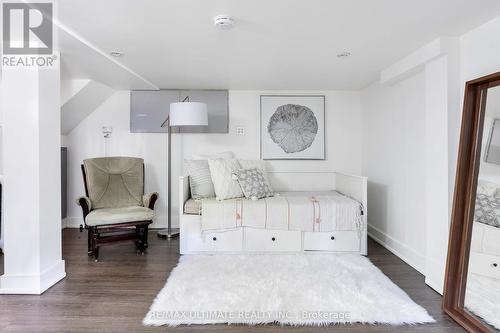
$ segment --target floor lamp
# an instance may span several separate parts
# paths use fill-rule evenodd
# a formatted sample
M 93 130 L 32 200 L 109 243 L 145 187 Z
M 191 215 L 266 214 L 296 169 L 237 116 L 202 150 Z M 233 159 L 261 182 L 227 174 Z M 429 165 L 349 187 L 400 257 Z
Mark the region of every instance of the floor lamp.
M 207 106 L 205 103 L 193 102 L 189 102 L 189 95 L 182 102 L 172 103 L 171 102 L 169 114 L 161 127 L 168 127 L 168 143 L 167 147 L 168 169 L 168 176 L 167 180 L 168 184 L 168 190 L 167 194 L 168 198 L 168 204 L 167 208 L 168 212 L 168 228 L 158 232 L 158 236 L 168 239 L 179 236 L 179 229 L 173 229 L 171 224 L 172 220 L 171 205 L 171 133 L 173 127 L 194 126 L 208 126 L 208 121 Z M 182 205 L 184 203 L 178 203 Z

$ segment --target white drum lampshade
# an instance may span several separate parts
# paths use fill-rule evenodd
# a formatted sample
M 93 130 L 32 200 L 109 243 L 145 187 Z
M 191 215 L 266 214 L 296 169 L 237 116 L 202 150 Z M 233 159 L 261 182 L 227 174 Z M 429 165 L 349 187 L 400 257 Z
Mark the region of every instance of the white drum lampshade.
M 169 121 L 169 125 L 173 127 L 180 126 L 208 126 L 208 119 L 207 106 L 205 103 L 195 102 L 178 102 L 176 103 L 171 103 L 170 106 Z

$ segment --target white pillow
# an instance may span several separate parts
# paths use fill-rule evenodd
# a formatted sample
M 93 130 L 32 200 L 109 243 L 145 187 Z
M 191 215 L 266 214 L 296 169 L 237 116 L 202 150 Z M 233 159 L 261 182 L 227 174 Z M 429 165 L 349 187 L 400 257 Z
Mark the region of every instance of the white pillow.
M 222 200 L 235 198 L 239 198 L 243 197 L 243 193 L 239 184 L 238 181 L 233 179 L 232 174 L 237 171 L 241 168 L 238 160 L 232 159 L 209 159 L 208 162 L 212 180 L 214 187 L 217 200 Z
M 209 155 L 197 154 L 191 156 L 191 159 L 196 160 L 205 160 L 214 159 L 212 160 L 219 159 L 233 159 L 235 156 L 233 152 L 227 151 L 229 152 L 223 152 Z
M 185 169 L 190 178 L 189 177 L 191 196 L 194 200 L 206 198 L 211 198 L 215 197 L 215 193 L 207 160 L 189 160 L 184 160 Z

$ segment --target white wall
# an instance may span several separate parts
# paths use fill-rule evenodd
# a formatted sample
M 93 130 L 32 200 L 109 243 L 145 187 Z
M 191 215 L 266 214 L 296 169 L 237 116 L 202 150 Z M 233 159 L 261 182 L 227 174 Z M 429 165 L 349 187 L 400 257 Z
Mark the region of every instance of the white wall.
M 500 70 L 500 38 L 500 17 L 461 36 L 458 40 L 448 39 L 442 44 L 446 46 L 422 65 L 414 66 L 413 71 L 406 70 L 406 79 L 399 79 L 395 85 L 383 85 L 376 83 L 361 93 L 364 130 L 363 172 L 369 179 L 369 229 L 371 234 L 387 247 L 426 276 L 426 282 L 436 290 L 441 291 L 445 264 L 447 236 L 454 188 L 454 181 L 459 140 L 459 131 L 465 82 Z M 481 168 L 482 177 L 497 178 L 498 167 L 485 164 Z M 418 184 L 398 174 L 409 171 L 407 178 L 417 177 L 422 183 Z M 423 194 L 420 204 L 406 202 L 416 200 Z M 412 116 L 413 125 L 408 125 L 406 116 Z M 412 151 L 414 158 L 408 160 L 407 150 Z M 425 213 L 414 211 L 419 204 Z M 390 152 L 382 151 L 382 147 L 389 147 Z M 408 134 L 415 141 L 405 140 Z M 421 74 L 425 72 L 425 81 L 423 84 Z M 391 137 L 403 142 L 393 143 Z M 390 70 L 400 68 L 395 63 Z M 411 166 L 418 166 L 419 170 L 412 170 Z M 400 133 L 406 128 L 410 133 Z M 370 128 L 377 124 L 376 131 Z M 448 212 L 442 209 L 448 205 Z M 421 49 L 429 51 L 429 46 Z M 409 55 L 406 60 L 414 59 Z M 419 158 L 424 158 L 424 165 Z M 422 173 L 422 165 L 426 171 Z
M 230 113 L 230 134 L 187 134 L 183 136 L 184 146 L 184 154 L 186 158 L 194 154 L 200 154 L 227 150 L 236 152 L 238 158 L 260 159 L 260 95 L 269 94 L 305 94 L 326 95 L 326 146 L 327 150 L 326 161 L 267 161 L 268 168 L 278 170 L 334 170 L 357 174 L 361 173 L 361 118 L 358 92 L 318 91 L 236 91 L 230 91 L 229 97 Z M 236 135 L 236 127 L 245 127 L 245 136 Z
M 161 134 L 130 133 L 130 96 L 128 91 L 118 91 L 86 118 L 65 137 L 65 142 L 68 149 L 68 158 L 67 162 L 68 174 L 68 217 L 65 224 L 74 227 L 82 223 L 82 215 L 80 207 L 76 205 L 75 199 L 85 194 L 80 166 L 84 159 L 93 157 L 112 156 L 135 156 L 145 158 L 145 192 L 159 191 L 160 197 L 157 206 L 158 221 L 164 222 L 166 214 L 165 196 L 166 176 L 166 136 Z M 113 126 L 113 132 L 110 139 L 104 139 L 102 132 L 102 126 Z M 180 156 L 175 152 L 172 156 Z
M 466 81 L 496 72 L 500 71 L 500 39 L 496 37 L 500 35 L 500 17 L 499 17 L 461 36 L 460 50 L 461 54 L 461 74 L 462 92 Z M 488 136 L 491 124 L 493 118 L 500 118 L 498 98 L 495 101 L 493 106 L 491 93 L 490 91 L 488 98 L 483 139 L 483 149 L 482 154 L 484 154 L 485 142 Z M 500 166 L 485 162 L 481 160 L 480 174 L 479 178 L 500 184 Z
M 459 134 L 460 117 L 458 75 L 459 70 L 458 39 L 448 39 L 448 46 L 441 56 L 428 62 L 425 67 L 426 83 L 426 107 L 425 112 L 426 124 L 425 128 L 426 134 L 426 165 L 425 188 L 426 233 L 425 238 L 426 245 L 425 258 L 425 282 L 437 291 L 441 293 L 444 287 L 445 269 L 447 257 L 449 228 L 453 196 L 457 153 L 458 149 L 457 141 Z
M 497 18 L 470 31 L 460 37 L 460 50 L 461 76 L 462 90 L 466 81 L 470 80 L 496 72 L 500 71 L 500 38 L 497 37 L 500 35 L 500 17 Z
M 437 291 L 442 292 L 447 249 L 447 239 L 452 193 L 456 144 L 453 139 L 457 135 L 458 75 L 458 38 L 440 38 L 416 51 L 381 73 L 381 80 L 361 92 L 361 106 L 363 117 L 363 164 L 362 173 L 369 178 L 368 203 L 370 212 L 368 219 L 370 235 L 427 277 L 425 282 Z
M 362 174 L 369 179 L 368 197 L 370 233 L 386 245 L 393 249 L 409 263 L 422 272 L 425 265 L 425 235 L 426 231 L 425 218 L 425 105 L 425 74 L 421 72 L 416 75 L 390 86 L 384 86 L 377 82 L 368 87 L 362 94 L 361 105 L 363 112 L 363 128 L 364 134 Z
M 40 294 L 65 276 L 65 264 L 62 259 L 61 213 L 60 180 L 60 69 L 58 63 L 51 67 L 42 69 L 32 68 L 4 68 L 2 80 L 3 136 L 3 188 L 4 192 L 3 203 L 4 253 L 4 274 L 0 278 L 0 293 L 29 294 Z
M 173 201 L 174 215 L 178 206 L 177 197 L 177 176 L 181 174 L 183 158 L 196 154 L 207 154 L 225 151 L 234 151 L 239 158 L 249 158 L 258 159 L 260 154 L 259 128 L 260 112 L 260 94 L 282 93 L 321 94 L 326 95 L 327 161 L 269 161 L 269 169 L 282 170 L 337 170 L 357 174 L 361 173 L 361 121 L 359 92 L 311 91 L 290 92 L 276 91 L 229 91 L 230 134 L 173 134 Z M 146 167 L 146 191 L 159 191 L 160 197 L 156 211 L 155 226 L 164 226 L 166 222 L 166 134 L 158 134 L 130 133 L 130 97 L 128 91 L 119 91 L 113 95 L 69 133 L 65 139 L 68 150 L 68 226 L 78 226 L 81 222 L 81 209 L 74 203 L 77 197 L 84 194 L 80 165 L 83 159 L 91 157 L 121 155 L 138 156 L 145 159 Z M 113 136 L 105 141 L 101 132 L 101 126 L 113 126 Z M 234 133 L 237 126 L 245 127 L 245 135 L 239 136 Z
M 3 138 L 2 134 L 3 122 L 3 114 L 1 105 L 2 105 L 1 97 L 2 95 L 1 91 L 2 87 L 1 72 L 0 73 L 0 183 L 2 182 L 3 168 Z M 3 248 L 3 230 L 0 236 L 0 248 L 4 249 Z
M 61 104 L 61 131 L 64 136 L 68 133 L 114 93 L 113 89 L 99 82 L 91 80 L 63 80 L 61 82 L 61 86 L 66 88 L 61 89 L 61 96 L 64 96 L 65 102 Z M 82 87 L 81 83 L 82 81 L 86 82 Z M 73 81 L 78 81 L 75 85 Z

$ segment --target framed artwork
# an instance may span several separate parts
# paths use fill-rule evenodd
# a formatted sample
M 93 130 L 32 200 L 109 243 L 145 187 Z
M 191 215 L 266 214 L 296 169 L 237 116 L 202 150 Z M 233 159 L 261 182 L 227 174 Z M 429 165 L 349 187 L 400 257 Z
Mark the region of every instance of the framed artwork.
M 325 160 L 325 96 L 300 95 L 261 95 L 260 105 L 261 111 L 261 158 L 265 160 Z

